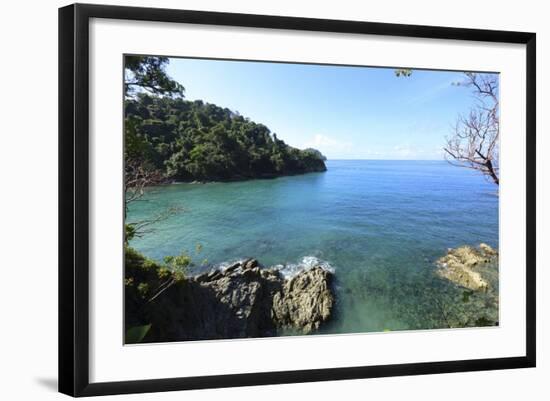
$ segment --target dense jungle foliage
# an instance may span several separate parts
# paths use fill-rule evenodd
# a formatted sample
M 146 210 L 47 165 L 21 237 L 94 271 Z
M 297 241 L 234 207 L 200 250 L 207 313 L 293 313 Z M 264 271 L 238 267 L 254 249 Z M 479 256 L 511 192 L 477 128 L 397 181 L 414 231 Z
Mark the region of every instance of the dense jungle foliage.
M 133 159 L 137 158 L 144 159 L 163 172 L 166 177 L 187 181 L 229 180 L 255 178 L 264 178 L 320 171 L 325 171 L 324 157 L 319 151 L 312 149 L 301 150 L 287 145 L 265 126 L 254 122 L 228 109 L 199 101 L 187 101 L 180 97 L 168 97 L 141 93 L 125 100 L 125 134 L 127 158 Z

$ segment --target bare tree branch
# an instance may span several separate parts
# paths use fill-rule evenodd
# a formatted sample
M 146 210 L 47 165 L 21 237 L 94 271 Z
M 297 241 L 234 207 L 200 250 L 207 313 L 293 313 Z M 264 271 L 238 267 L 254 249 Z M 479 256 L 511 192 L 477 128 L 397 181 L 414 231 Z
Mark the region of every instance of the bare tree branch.
M 138 200 L 143 197 L 146 188 L 149 187 L 159 185 L 165 183 L 166 180 L 163 175 L 162 172 L 147 165 L 147 163 L 137 160 L 127 159 L 125 165 L 125 208 L 127 209 L 130 203 Z
M 492 74 L 465 73 L 467 79 L 459 85 L 473 88 L 475 97 L 478 101 L 477 106 L 471 110 L 467 116 L 459 116 L 451 136 L 447 138 L 447 142 L 444 148 L 446 160 L 453 165 L 479 171 L 495 184 L 499 186 L 499 154 L 498 150 L 499 130 L 498 75 Z
M 127 159 L 125 167 L 125 218 L 127 213 L 129 205 L 133 202 L 142 201 L 146 190 L 151 191 L 148 188 L 163 184 L 167 181 L 162 172 L 150 166 L 148 163 L 133 159 Z M 174 215 L 179 213 L 182 209 L 179 207 L 170 207 L 151 218 L 132 222 L 126 222 L 127 234 L 130 238 L 135 237 L 141 237 L 145 234 L 152 232 L 153 230 L 152 226 L 156 223 L 163 221 Z
M 127 225 L 132 226 L 134 232 L 133 237 L 141 237 L 146 234 L 150 233 L 154 231 L 150 226 L 167 219 L 170 217 L 179 213 L 183 210 L 181 207 L 171 207 L 153 217 L 149 219 L 142 220 L 126 223 Z

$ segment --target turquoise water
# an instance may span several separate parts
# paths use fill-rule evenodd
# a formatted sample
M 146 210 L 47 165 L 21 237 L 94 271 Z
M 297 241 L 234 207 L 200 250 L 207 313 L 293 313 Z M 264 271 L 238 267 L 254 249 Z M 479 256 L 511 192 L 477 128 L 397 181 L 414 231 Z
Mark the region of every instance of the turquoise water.
M 434 261 L 445 254 L 447 248 L 468 244 L 477 246 L 481 241 L 498 248 L 498 197 L 495 193 L 495 186 L 474 171 L 455 167 L 443 161 L 342 161 L 332 160 L 327 162 L 327 172 L 265 180 L 200 184 L 174 184 L 156 188 L 145 196 L 146 202 L 133 202 L 128 214 L 128 222 L 150 218 L 169 207 L 182 207 L 182 212 L 154 225 L 154 231 L 132 241 L 131 245 L 148 256 L 157 259 L 186 250 L 199 262 L 206 258 L 209 267 L 252 256 L 266 266 L 284 265 L 287 273 L 319 262 L 335 270 L 337 281 L 338 308 L 333 323 L 323 330 L 327 332 L 354 332 L 472 326 L 477 318 L 499 319 L 495 293 L 479 294 L 464 301 L 464 290 L 434 276 Z M 195 255 L 196 244 L 203 246 L 200 255 Z M 498 282 L 492 285 L 498 292 Z

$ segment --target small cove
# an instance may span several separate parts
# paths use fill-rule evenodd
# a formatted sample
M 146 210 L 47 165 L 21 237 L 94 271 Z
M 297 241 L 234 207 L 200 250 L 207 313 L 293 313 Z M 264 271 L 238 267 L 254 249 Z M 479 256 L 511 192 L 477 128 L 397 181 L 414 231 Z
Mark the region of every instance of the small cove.
M 132 203 L 127 216 L 128 222 L 147 219 L 170 207 L 179 207 L 183 212 L 153 225 L 154 231 L 132 241 L 131 245 L 149 257 L 160 260 L 165 256 L 187 251 L 199 265 L 206 258 L 206 269 L 250 257 L 256 258 L 265 266 L 282 265 L 287 273 L 321 263 L 334 270 L 336 277 L 337 312 L 332 323 L 322 330 L 327 333 L 344 333 L 449 327 L 444 316 L 450 313 L 458 319 L 467 319 L 469 314 L 475 313 L 474 319 L 490 314 L 498 314 L 494 301 L 498 285 L 498 275 L 493 275 L 491 293 L 478 294 L 464 302 L 464 290 L 434 275 L 434 262 L 450 248 L 484 242 L 498 249 L 498 201 L 494 186 L 476 172 L 451 166 L 443 161 L 328 160 L 326 172 L 268 179 L 221 183 L 191 184 L 182 183 L 159 187 L 146 194 L 145 201 Z M 196 256 L 197 243 L 203 248 Z

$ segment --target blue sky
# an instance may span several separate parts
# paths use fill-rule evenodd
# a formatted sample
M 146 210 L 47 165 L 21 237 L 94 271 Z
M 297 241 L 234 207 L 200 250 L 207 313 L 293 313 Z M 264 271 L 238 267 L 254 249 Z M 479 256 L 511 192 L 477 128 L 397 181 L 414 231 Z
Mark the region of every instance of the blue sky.
M 265 125 L 287 143 L 298 148 L 312 147 L 318 149 L 330 159 L 378 159 L 441 160 L 443 156 L 442 147 L 458 115 L 467 112 L 475 102 L 468 88 L 451 85 L 462 79 L 461 73 L 453 72 L 415 70 L 411 77 L 396 77 L 393 68 L 352 67 L 171 58 L 166 72 L 186 88 L 186 98 L 190 100 L 198 99 L 234 110 L 254 121 Z

